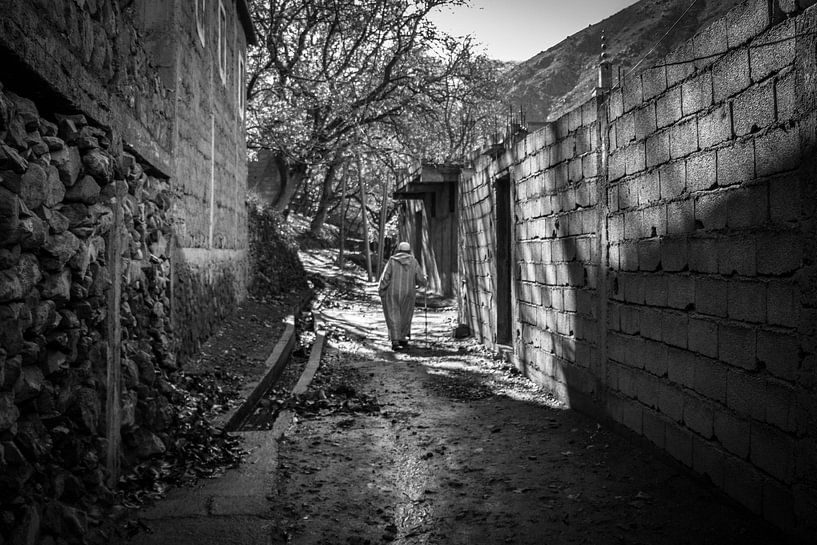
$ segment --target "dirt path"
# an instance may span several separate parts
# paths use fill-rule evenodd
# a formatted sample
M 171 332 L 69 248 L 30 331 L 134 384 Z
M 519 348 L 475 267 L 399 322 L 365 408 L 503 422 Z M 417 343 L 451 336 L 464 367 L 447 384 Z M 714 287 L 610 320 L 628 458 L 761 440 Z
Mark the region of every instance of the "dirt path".
M 560 405 L 503 364 L 468 343 L 459 343 L 447 337 L 455 317 L 453 310 L 429 311 L 431 347 L 420 341 L 407 353 L 392 353 L 383 334 L 382 316 L 370 286 L 365 302 L 335 297 L 325 311 L 333 343 L 309 392 L 315 409 L 299 417 L 280 443 L 275 490 L 270 497 L 274 523 L 272 543 L 315 544 L 493 544 L 586 543 L 609 544 L 771 544 L 783 542 L 778 533 L 731 504 L 710 487 L 690 478 L 680 468 Z M 423 341 L 423 319 L 419 311 L 414 338 Z

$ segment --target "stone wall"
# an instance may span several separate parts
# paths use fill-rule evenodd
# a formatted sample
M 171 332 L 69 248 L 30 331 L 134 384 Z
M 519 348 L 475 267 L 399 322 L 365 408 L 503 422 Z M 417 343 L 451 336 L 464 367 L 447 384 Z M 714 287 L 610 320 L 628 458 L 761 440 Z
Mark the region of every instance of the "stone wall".
M 632 429 L 757 513 L 785 529 L 808 536 L 817 521 L 815 347 L 814 207 L 815 95 L 815 8 L 803 11 L 811 2 L 745 1 L 668 56 L 665 63 L 627 76 L 616 87 L 536 132 L 476 158 L 477 174 L 462 188 L 464 267 L 472 328 L 490 345 L 494 342 L 496 267 L 494 261 L 495 179 L 510 174 L 515 206 L 513 313 L 516 364 L 578 408 L 606 416 Z
M 124 442 L 116 457 L 133 461 L 166 448 L 161 437 L 172 417 L 167 399 L 160 393 L 167 372 L 176 368 L 169 318 L 169 255 L 167 249 L 172 198 L 168 181 L 147 175 L 137 159 L 122 150 L 122 142 L 112 138 L 110 131 L 89 123 L 82 114 L 42 118 L 33 101 L 0 88 L 0 135 L 6 143 L 0 144 L 0 455 L 0 534 L 7 542 L 32 543 L 49 535 L 77 543 L 88 528 L 86 510 L 89 502 L 114 500 L 105 463 L 108 442 L 106 401 L 113 390 L 109 375 L 113 348 L 121 351 L 121 414 L 118 431 Z M 114 284 L 121 286 L 121 311 L 118 316 L 109 304 Z M 114 319 L 121 323 L 121 344 L 117 346 L 111 334 Z M 121 209 L 118 222 L 113 208 Z

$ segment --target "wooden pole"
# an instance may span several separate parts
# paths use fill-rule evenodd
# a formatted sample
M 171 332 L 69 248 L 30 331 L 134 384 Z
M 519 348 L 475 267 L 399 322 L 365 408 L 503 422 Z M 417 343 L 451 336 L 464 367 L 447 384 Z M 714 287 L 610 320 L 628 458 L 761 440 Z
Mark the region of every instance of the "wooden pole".
M 388 210 L 388 194 L 390 178 L 387 176 L 383 176 L 381 185 L 382 189 L 380 219 L 378 242 L 378 264 L 377 273 L 379 277 L 383 270 L 385 255 L 385 250 L 384 246 L 385 240 L 386 215 Z
M 338 259 L 338 266 L 343 270 L 344 264 L 345 239 L 346 229 L 346 219 L 348 204 L 348 200 L 346 200 L 348 165 L 345 164 L 343 174 L 342 181 L 341 200 L 342 198 L 341 207 L 340 234 L 340 245 Z
M 358 155 L 358 173 L 360 190 L 361 212 L 361 218 L 363 229 L 363 244 L 365 253 L 367 270 L 367 276 L 368 282 L 372 282 L 373 278 L 372 269 L 371 254 L 369 244 L 368 220 L 366 212 L 366 199 L 365 180 L 362 173 L 360 157 Z
M 109 485 L 115 486 L 118 481 L 120 468 L 119 457 L 121 434 L 121 351 L 120 347 L 121 337 L 120 311 L 122 267 L 121 253 L 122 213 L 121 204 L 118 197 L 112 200 L 114 221 L 109 238 L 107 260 L 112 283 L 108 291 L 107 304 L 108 311 L 107 344 L 106 417 L 107 441 L 106 464 L 109 474 Z

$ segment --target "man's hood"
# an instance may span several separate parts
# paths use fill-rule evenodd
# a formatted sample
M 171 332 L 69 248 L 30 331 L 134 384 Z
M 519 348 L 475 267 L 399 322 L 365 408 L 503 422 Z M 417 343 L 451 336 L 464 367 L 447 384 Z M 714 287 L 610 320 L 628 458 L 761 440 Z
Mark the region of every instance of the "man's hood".
M 393 255 L 391 259 L 397 263 L 403 266 L 410 266 L 413 262 L 414 259 L 411 253 L 398 253 Z

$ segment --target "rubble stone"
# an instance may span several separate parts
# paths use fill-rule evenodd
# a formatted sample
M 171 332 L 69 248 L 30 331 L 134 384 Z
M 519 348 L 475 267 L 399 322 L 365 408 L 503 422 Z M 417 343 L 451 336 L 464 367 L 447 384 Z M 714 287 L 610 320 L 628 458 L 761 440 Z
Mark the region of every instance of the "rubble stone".
M 19 420 L 20 413 L 14 401 L 14 397 L 13 393 L 5 391 L 7 392 L 0 392 L 0 431 L 4 431 L 9 429 Z
M 71 272 L 66 269 L 58 273 L 50 275 L 44 281 L 41 292 L 44 298 L 53 300 L 59 305 L 66 303 L 70 300 L 71 290 Z
M 27 170 L 28 166 L 28 161 L 23 158 L 15 149 L 7 145 L 0 143 L 0 168 L 7 168 L 21 174 Z
M 72 187 L 76 182 L 82 169 L 82 161 L 79 151 L 76 146 L 64 147 L 58 150 L 52 150 L 51 155 L 51 164 L 57 168 L 60 179 L 66 187 Z
M 69 231 L 49 236 L 44 246 L 44 250 L 56 258 L 59 264 L 58 268 L 62 268 L 77 251 L 80 247 L 81 243 L 79 239 Z
M 83 156 L 82 161 L 87 173 L 95 178 L 102 185 L 110 183 L 113 178 L 113 162 L 110 156 L 106 153 L 99 149 L 93 149 Z
M 92 176 L 85 175 L 79 181 L 68 190 L 65 196 L 65 200 L 69 202 L 79 202 L 91 205 L 97 202 L 99 198 L 101 188 Z
M 42 371 L 39 367 L 28 365 L 30 366 L 24 366 L 14 388 L 15 400 L 18 404 L 38 396 L 43 387 L 44 376 Z
M 46 170 L 47 176 L 44 204 L 49 207 L 53 207 L 61 202 L 65 196 L 66 188 L 62 182 L 57 168 L 53 165 L 49 165 Z
M 31 209 L 35 209 L 45 202 L 46 194 L 46 188 L 48 181 L 48 176 L 44 168 L 38 164 L 32 163 L 22 176 L 20 196 L 26 206 Z

